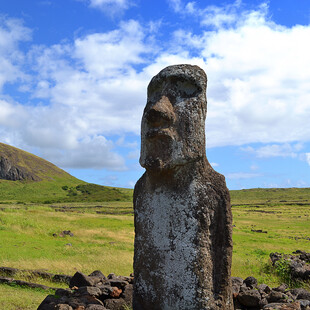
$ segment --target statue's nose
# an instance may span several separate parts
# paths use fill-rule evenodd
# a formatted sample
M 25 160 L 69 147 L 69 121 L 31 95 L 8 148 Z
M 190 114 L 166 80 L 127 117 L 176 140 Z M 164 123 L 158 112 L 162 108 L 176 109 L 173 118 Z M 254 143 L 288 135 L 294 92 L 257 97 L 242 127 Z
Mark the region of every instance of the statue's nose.
M 173 106 L 170 101 L 168 97 L 164 96 L 162 96 L 148 111 L 146 115 L 147 123 L 153 127 L 161 127 L 166 125 L 167 126 L 171 125 L 175 120 L 176 118 Z

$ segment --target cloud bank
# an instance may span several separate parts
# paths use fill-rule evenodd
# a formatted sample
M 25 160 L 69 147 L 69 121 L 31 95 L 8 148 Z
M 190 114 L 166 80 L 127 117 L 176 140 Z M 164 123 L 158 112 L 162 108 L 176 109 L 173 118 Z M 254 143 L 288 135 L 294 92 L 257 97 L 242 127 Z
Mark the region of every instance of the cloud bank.
M 294 146 L 310 141 L 310 71 L 305 69 L 310 67 L 310 26 L 297 25 L 290 28 L 275 24 L 268 16 L 268 7 L 265 3 L 251 11 L 243 9 L 240 1 L 224 8 L 213 6 L 198 8 L 194 3 L 171 0 L 170 4 L 176 14 L 193 18 L 199 26 L 193 33 L 179 27 L 171 31 L 162 45 L 151 23 L 144 24 L 135 20 L 124 20 L 112 31 L 89 34 L 51 46 L 32 46 L 27 50 L 20 48 L 23 42 L 31 40 L 31 30 L 17 20 L 1 17 L 0 22 L 0 110 L 0 135 L 2 141 L 30 150 L 36 150 L 50 160 L 63 167 L 125 169 L 125 161 L 116 149 L 115 136 L 134 135 L 139 139 L 140 121 L 146 98 L 146 88 L 150 78 L 165 66 L 180 63 L 199 64 L 208 74 L 208 87 L 207 146 L 212 147 L 258 143 L 270 144 L 257 150 L 246 148 L 250 152 L 255 153 L 258 157 L 275 156 L 294 156 L 300 151 Z M 131 3 L 124 0 L 93 0 L 86 2 L 92 7 L 104 10 L 112 6 L 120 11 L 128 9 Z M 10 84 L 17 88 L 17 96 L 11 97 L 3 87 Z M 130 157 L 136 156 L 136 147 L 127 149 Z M 245 179 L 251 175 L 242 175 Z

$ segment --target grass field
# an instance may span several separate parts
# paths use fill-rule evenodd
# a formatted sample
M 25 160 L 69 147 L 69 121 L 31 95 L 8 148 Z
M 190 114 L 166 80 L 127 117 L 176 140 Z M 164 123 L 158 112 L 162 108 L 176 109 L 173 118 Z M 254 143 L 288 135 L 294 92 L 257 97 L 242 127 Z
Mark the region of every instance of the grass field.
M 53 273 L 60 273 L 72 275 L 78 270 L 89 273 L 99 268 L 104 274 L 114 273 L 121 275 L 129 275 L 132 271 L 134 229 L 132 209 L 132 202 L 98 202 L 43 204 L 0 204 L 0 266 L 13 267 L 21 269 L 43 269 Z M 310 236 L 310 190 L 299 189 L 279 190 L 257 190 L 235 191 L 231 192 L 234 218 L 233 239 L 234 243 L 232 275 L 244 278 L 250 275 L 256 277 L 260 282 L 273 286 L 280 284 L 281 280 L 271 269 L 269 258 L 269 253 L 274 251 L 289 253 L 298 249 L 310 252 L 310 241 L 306 239 Z M 13 310 L 22 309 L 35 309 L 47 294 L 47 292 L 0 285 L 0 303 L 3 309 Z M 34 279 L 35 282 L 55 287 L 55 283 L 51 283 L 46 280 Z M 73 233 L 73 237 L 68 236 L 62 237 L 58 235 L 64 230 L 69 230 Z M 261 230 L 267 233 L 260 233 L 252 230 Z M 22 274 L 19 279 L 24 279 Z

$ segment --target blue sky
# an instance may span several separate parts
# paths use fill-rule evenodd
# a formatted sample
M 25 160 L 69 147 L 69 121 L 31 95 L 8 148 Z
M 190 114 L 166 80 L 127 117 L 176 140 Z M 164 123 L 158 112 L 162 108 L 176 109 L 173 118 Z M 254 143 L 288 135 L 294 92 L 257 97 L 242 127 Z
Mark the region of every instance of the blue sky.
M 140 122 L 146 99 L 146 88 L 152 76 L 168 65 L 184 63 L 197 64 L 205 70 L 208 76 L 208 113 L 206 122 L 207 156 L 215 169 L 225 175 L 228 187 L 232 189 L 263 187 L 310 187 L 310 0 L 231 1 L 135 0 L 11 0 L 0 2 L 0 141 L 34 153 L 54 163 L 80 179 L 99 184 L 131 188 L 144 171 L 138 164 L 140 144 Z

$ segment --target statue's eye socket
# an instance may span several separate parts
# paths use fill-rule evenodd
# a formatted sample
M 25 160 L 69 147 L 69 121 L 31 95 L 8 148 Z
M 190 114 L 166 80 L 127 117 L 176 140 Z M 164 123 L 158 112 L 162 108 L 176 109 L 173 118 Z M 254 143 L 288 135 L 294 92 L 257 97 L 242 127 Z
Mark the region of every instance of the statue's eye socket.
M 178 81 L 177 84 L 177 88 L 180 95 L 181 96 L 185 98 L 195 97 L 196 96 L 201 92 L 201 88 L 196 84 L 190 81 Z
M 163 82 L 154 82 L 150 84 L 148 88 L 148 96 L 153 98 L 157 98 L 158 97 L 162 94 L 163 90 Z
M 168 96 L 172 104 L 179 98 L 189 98 L 198 96 L 202 91 L 201 87 L 196 84 L 194 80 L 193 80 L 177 77 L 172 76 L 167 78 L 165 81 L 161 80 L 157 81 L 155 80 L 150 83 L 148 87 L 148 97 L 150 101 L 155 101 L 159 100 L 162 95 Z

